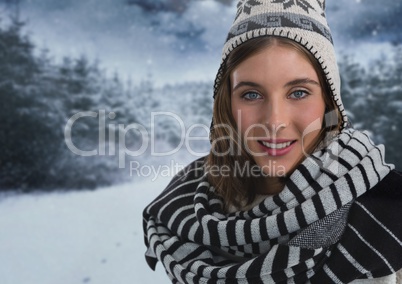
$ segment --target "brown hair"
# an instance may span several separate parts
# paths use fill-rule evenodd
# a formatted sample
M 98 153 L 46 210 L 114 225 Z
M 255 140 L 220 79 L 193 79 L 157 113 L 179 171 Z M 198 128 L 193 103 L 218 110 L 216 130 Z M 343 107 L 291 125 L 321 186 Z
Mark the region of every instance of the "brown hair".
M 248 205 L 255 199 L 255 193 L 252 189 L 256 187 L 263 177 L 249 174 L 243 175 L 239 175 L 239 169 L 249 169 L 256 165 L 252 157 L 244 147 L 241 135 L 237 130 L 236 124 L 231 109 L 231 96 L 230 75 L 237 66 L 246 59 L 267 47 L 275 45 L 290 47 L 302 54 L 313 66 L 318 75 L 319 81 L 324 94 L 324 100 L 326 108 L 326 113 L 331 113 L 329 118 L 327 114 L 325 118 L 336 122 L 330 123 L 330 127 L 325 127 L 324 123 L 318 138 L 310 149 L 306 152 L 311 154 L 324 139 L 329 132 L 334 130 L 339 131 L 342 123 L 341 116 L 331 95 L 325 75 L 319 63 L 311 53 L 301 45 L 287 38 L 271 36 L 266 36 L 248 40 L 231 52 L 227 59 L 222 66 L 222 72 L 221 83 L 218 87 L 215 98 L 213 110 L 213 125 L 210 136 L 212 145 L 211 150 L 206 159 L 206 170 L 208 173 L 208 179 L 211 185 L 215 187 L 216 191 L 224 200 L 225 206 L 233 205 L 237 207 Z M 225 174 L 216 170 L 226 166 Z M 215 168 L 215 171 L 210 170 Z

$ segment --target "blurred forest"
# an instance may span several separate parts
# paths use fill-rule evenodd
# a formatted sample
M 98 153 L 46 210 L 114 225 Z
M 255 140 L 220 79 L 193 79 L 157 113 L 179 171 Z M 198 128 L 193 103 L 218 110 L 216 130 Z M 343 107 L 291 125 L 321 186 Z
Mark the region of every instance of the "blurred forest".
M 182 134 L 177 119 L 169 118 L 151 121 L 151 112 L 160 111 L 176 113 L 184 121 L 187 128 L 197 123 L 209 127 L 212 111 L 212 82 L 186 82 L 176 85 L 155 86 L 151 74 L 136 85 L 121 79 L 118 74 L 108 75 L 98 62 L 93 62 L 85 56 L 74 58 L 65 57 L 62 62 L 56 63 L 51 56 L 51 51 L 38 49 L 24 32 L 24 23 L 14 19 L 11 24 L 0 24 L 0 120 L 2 124 L 0 131 L 0 191 L 17 190 L 27 192 L 37 190 L 91 189 L 131 179 L 127 168 L 119 168 L 119 137 L 125 136 L 125 146 L 132 151 L 138 150 L 144 141 L 137 131 L 126 131 L 117 125 L 141 124 L 150 134 L 155 129 L 156 146 L 162 149 L 173 149 L 180 143 Z M 369 130 L 374 141 L 386 144 L 386 161 L 396 164 L 402 170 L 402 153 L 398 142 L 402 137 L 402 46 L 395 46 L 393 56 L 373 62 L 366 68 L 349 57 L 341 58 L 339 62 L 342 76 L 342 95 L 349 116 L 355 128 Z M 97 116 L 80 117 L 73 125 L 71 134 L 73 144 L 84 151 L 97 150 L 97 155 L 86 157 L 76 155 L 67 148 L 64 133 L 68 120 L 77 113 L 93 111 Z M 148 149 L 143 155 L 125 160 L 125 167 L 131 159 L 156 164 L 160 161 L 152 157 Z M 194 147 L 204 151 L 210 144 L 206 141 Z M 106 114 L 104 125 L 100 123 L 101 110 Z M 100 131 L 105 132 L 105 139 L 100 141 Z M 205 137 L 207 133 L 197 133 Z

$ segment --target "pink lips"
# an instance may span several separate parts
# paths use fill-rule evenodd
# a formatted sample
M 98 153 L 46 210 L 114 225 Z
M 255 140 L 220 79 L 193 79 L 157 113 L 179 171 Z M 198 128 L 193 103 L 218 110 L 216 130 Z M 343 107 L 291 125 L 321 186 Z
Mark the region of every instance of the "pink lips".
M 266 153 L 270 156 L 281 156 L 285 155 L 290 152 L 293 148 L 295 144 L 296 140 L 280 139 L 274 139 L 276 140 L 270 139 L 272 140 L 260 140 L 259 143 L 261 146 L 263 151 L 268 152 Z

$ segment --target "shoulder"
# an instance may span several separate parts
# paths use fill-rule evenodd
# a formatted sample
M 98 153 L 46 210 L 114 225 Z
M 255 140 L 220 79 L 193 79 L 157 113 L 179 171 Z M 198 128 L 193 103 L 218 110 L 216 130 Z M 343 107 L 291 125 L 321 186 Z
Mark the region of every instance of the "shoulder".
M 192 162 L 185 167 L 175 175 L 169 183 L 166 188 L 163 192 L 169 191 L 170 190 L 178 186 L 185 186 L 186 184 L 199 179 L 204 176 L 205 170 L 204 172 L 205 157 L 202 157 Z
M 144 209 L 144 215 L 161 215 L 162 209 L 166 209 L 171 212 L 176 209 L 186 205 L 192 204 L 196 189 L 198 185 L 205 175 L 204 166 L 204 162 L 205 158 L 204 157 L 192 162 L 175 175 L 170 182 L 157 198 L 156 198 Z
M 360 277 L 377 278 L 373 280 L 360 280 L 351 283 L 393 283 L 396 278 L 395 272 L 402 269 L 402 218 L 402 177 L 400 173 L 396 171 L 392 171 L 376 185 L 364 194 L 357 198 L 352 204 L 347 219 L 347 223 L 342 237 L 333 252 L 327 264 L 334 269 L 341 268 L 345 276 L 344 283 Z M 382 279 L 378 278 L 391 275 Z
M 373 199 L 393 199 L 391 202 L 398 201 L 402 202 L 402 172 L 393 170 L 370 190 L 366 193 L 359 197 L 358 200 L 367 202 Z
M 356 251 L 356 255 L 361 255 L 361 263 L 366 263 L 368 270 L 372 272 L 374 278 L 390 274 L 402 268 L 402 224 L 401 220 L 402 212 L 402 176 L 400 172 L 395 171 L 391 171 L 388 175 L 369 191 L 355 200 L 350 210 L 348 218 L 349 233 L 348 235 L 349 241 L 354 240 L 351 243 Z M 385 261 L 387 266 L 379 265 Z
M 402 225 L 400 221 L 402 214 L 402 173 L 395 171 L 391 171 L 388 175 L 381 180 L 378 184 L 361 196 L 356 199 L 351 209 L 351 214 L 356 213 L 359 211 L 363 214 L 357 214 L 361 217 L 366 216 L 372 219 L 380 220 L 388 227 L 396 227 L 399 223 L 401 228 L 400 228 L 398 236 L 402 237 Z

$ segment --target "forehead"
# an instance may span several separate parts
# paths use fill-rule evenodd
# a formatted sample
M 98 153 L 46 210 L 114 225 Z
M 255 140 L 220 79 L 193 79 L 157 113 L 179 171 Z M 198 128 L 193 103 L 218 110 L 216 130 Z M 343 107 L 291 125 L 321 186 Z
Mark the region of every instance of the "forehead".
M 307 55 L 301 50 L 289 45 L 280 45 L 276 44 L 261 48 L 261 49 L 242 60 L 232 71 L 230 75 L 232 81 L 240 78 L 241 79 L 245 78 L 258 80 L 259 79 L 268 79 L 272 78 L 276 80 L 297 76 L 307 77 L 311 77 L 318 80 L 318 75 L 313 65 Z

